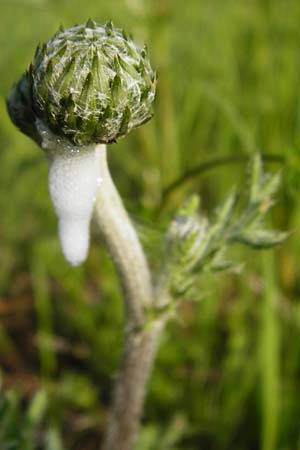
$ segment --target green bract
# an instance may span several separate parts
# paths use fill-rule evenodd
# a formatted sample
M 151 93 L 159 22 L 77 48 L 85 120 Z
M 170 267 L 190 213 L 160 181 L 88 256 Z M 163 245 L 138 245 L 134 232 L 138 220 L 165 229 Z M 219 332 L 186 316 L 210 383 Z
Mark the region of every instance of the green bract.
M 7 102 L 9 114 L 13 122 L 26 134 L 40 144 L 42 140 L 37 123 L 39 118 L 55 135 L 67 138 L 73 145 L 87 145 L 93 143 L 109 143 L 126 134 L 132 129 L 141 125 L 151 118 L 151 107 L 155 94 L 156 75 L 151 68 L 146 49 L 138 47 L 123 31 L 114 27 L 110 21 L 104 27 L 90 20 L 86 24 L 73 27 L 65 30 L 61 29 L 45 44 L 37 48 L 33 61 L 29 69 L 13 88 Z

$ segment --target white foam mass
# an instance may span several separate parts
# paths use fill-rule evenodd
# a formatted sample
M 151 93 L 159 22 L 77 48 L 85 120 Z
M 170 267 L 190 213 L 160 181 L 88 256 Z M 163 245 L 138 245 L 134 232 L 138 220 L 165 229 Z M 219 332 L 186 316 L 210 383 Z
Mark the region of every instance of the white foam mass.
M 91 148 L 82 152 L 71 152 L 53 153 L 49 161 L 49 191 L 58 219 L 58 226 L 60 239 L 63 253 L 66 259 L 74 266 L 80 265 L 87 257 L 89 245 L 89 227 L 97 191 L 101 183 L 101 171 L 98 149 Z

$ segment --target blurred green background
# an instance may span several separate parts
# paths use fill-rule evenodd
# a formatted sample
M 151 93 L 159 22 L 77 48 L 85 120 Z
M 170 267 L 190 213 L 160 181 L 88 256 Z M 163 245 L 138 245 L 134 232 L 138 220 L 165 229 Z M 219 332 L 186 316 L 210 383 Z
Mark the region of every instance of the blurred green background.
M 268 170 L 283 170 L 282 188 L 270 220 L 274 227 L 291 231 L 290 237 L 278 250 L 258 253 L 240 248 L 235 248 L 235 258 L 246 263 L 242 275 L 224 275 L 219 279 L 203 277 L 203 290 L 208 294 L 200 304 L 188 303 L 181 308 L 181 322 L 168 325 L 149 387 L 142 430 L 136 450 L 300 450 L 300 210 L 299 199 L 300 177 L 300 2 L 296 0 L 124 0 L 1 0 L 0 58 L 0 359 L 3 394 L 0 399 L 0 450 L 97 450 L 101 440 L 121 348 L 123 313 L 118 283 L 113 267 L 94 228 L 91 250 L 87 262 L 80 268 L 70 268 L 61 255 L 56 232 L 56 220 L 47 191 L 47 167 L 42 152 L 11 124 L 6 112 L 5 100 L 13 83 L 28 66 L 38 42 L 46 41 L 61 24 L 68 26 L 86 21 L 90 17 L 102 24 L 111 18 L 116 25 L 131 31 L 139 43 L 147 42 L 153 63 L 158 71 L 158 89 L 153 121 L 109 148 L 112 173 L 126 205 L 137 225 L 151 261 L 155 264 L 164 225 L 180 201 L 191 191 L 201 194 L 203 211 L 211 213 L 233 184 L 245 192 L 246 159 L 257 150 L 277 158 L 266 163 Z M 194 170 L 206 162 L 229 157 L 235 160 L 218 165 L 204 172 Z M 166 189 L 182 176 L 184 181 L 174 189 Z

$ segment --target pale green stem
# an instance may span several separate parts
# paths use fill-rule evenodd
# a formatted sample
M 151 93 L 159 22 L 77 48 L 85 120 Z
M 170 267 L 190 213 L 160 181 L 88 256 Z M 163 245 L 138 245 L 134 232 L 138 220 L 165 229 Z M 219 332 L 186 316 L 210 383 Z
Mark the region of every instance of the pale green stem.
M 276 309 L 277 309 L 278 295 L 275 264 L 274 254 L 263 254 L 263 264 L 265 283 L 265 287 L 262 306 L 262 318 L 260 342 L 260 347 L 261 351 L 260 356 L 261 382 L 262 406 L 262 423 L 261 450 L 274 450 L 278 448 L 278 431 L 280 428 L 280 344 L 280 326 Z
M 132 450 L 135 442 L 141 417 L 147 382 L 153 363 L 159 337 L 164 325 L 164 320 L 158 320 L 152 323 L 150 327 L 145 327 L 145 311 L 154 306 L 154 295 L 150 271 L 143 251 L 134 228 L 127 214 L 109 173 L 106 158 L 106 149 L 104 145 L 99 145 L 96 149 L 99 153 L 102 181 L 96 201 L 95 214 L 100 231 L 118 271 L 123 291 L 126 308 L 126 319 L 124 348 L 119 371 L 115 386 L 113 400 L 103 447 L 104 450 Z

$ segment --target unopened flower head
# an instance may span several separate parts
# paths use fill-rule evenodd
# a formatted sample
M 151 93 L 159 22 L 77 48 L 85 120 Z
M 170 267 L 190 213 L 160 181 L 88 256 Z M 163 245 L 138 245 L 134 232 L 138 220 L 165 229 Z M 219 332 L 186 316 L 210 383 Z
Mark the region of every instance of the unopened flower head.
M 47 42 L 37 48 L 33 61 L 29 69 L 14 87 L 8 99 L 8 110 L 12 120 L 23 132 L 41 144 L 42 138 L 37 122 L 38 119 L 57 136 L 67 139 L 71 144 L 78 146 L 96 143 L 110 143 L 127 134 L 130 130 L 139 126 L 151 118 L 151 108 L 155 93 L 156 76 L 147 57 L 147 50 L 136 45 L 124 31 L 114 27 L 110 21 L 102 27 L 90 19 L 86 24 L 75 26 L 65 30 L 61 29 Z

